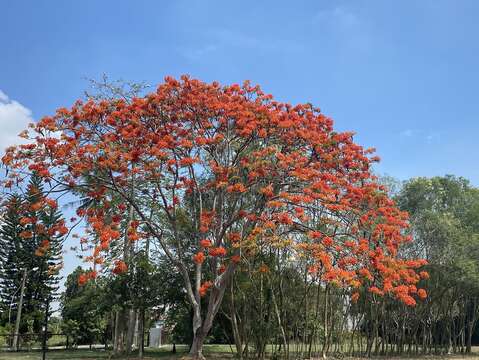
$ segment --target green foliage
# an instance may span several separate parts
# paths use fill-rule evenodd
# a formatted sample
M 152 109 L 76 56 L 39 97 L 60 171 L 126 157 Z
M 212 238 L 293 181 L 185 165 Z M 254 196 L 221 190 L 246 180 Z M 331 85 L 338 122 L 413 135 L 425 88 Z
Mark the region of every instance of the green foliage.
M 94 282 L 90 282 L 83 286 L 78 285 L 78 278 L 84 271 L 79 267 L 68 276 L 65 285 L 66 288 L 61 297 L 62 331 L 70 337 L 72 345 L 90 344 L 102 341 L 106 329 L 105 310 L 103 306 L 106 300 L 103 294 L 103 290 L 101 286 Z
M 414 250 L 418 256 L 424 257 L 434 266 L 447 267 L 450 274 L 456 282 L 460 280 L 473 286 L 479 279 L 479 265 L 477 261 L 479 253 L 479 191 L 471 186 L 467 180 L 450 176 L 444 177 L 418 178 L 408 181 L 397 197 L 398 205 L 410 214 L 414 238 Z
M 20 223 L 20 210 L 22 203 L 22 198 L 17 195 L 12 195 L 8 200 L 2 221 L 2 225 L 0 229 L 0 245 L 1 271 L 0 294 L 2 310 L 2 322 L 5 323 L 11 318 L 11 309 L 16 301 L 22 278 L 22 272 L 21 265 L 24 261 L 24 253 L 22 245 L 22 240 L 19 234 L 23 229 Z

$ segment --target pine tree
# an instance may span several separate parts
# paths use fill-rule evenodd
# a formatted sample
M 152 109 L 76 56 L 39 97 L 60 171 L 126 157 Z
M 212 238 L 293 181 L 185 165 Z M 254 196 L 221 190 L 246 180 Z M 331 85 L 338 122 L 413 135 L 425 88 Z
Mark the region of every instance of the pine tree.
M 24 266 L 24 254 L 22 246 L 23 244 L 20 234 L 25 229 L 21 224 L 21 217 L 22 199 L 20 195 L 12 194 L 4 206 L 4 212 L 1 220 L 2 224 L 0 228 L 0 300 L 2 316 L 0 320 L 3 323 L 7 323 L 12 316 L 12 311 L 16 311 L 16 301 L 22 280 L 22 273 Z
M 59 272 L 62 262 L 62 246 L 65 234 L 56 230 L 63 220 L 60 212 L 55 208 L 48 206 L 39 206 L 44 198 L 41 179 L 34 174 L 30 179 L 24 196 L 13 195 L 7 205 L 7 209 L 1 227 L 2 260 L 1 287 L 0 297 L 4 308 L 12 307 L 11 316 L 12 322 L 16 314 L 16 303 L 24 269 L 28 271 L 22 313 L 22 330 L 25 331 L 27 321 L 33 321 L 33 328 L 35 332 L 40 331 L 47 299 L 51 301 L 57 296 L 58 286 L 60 279 Z M 14 304 L 10 304 L 14 298 Z M 9 320 L 4 318 L 4 322 Z

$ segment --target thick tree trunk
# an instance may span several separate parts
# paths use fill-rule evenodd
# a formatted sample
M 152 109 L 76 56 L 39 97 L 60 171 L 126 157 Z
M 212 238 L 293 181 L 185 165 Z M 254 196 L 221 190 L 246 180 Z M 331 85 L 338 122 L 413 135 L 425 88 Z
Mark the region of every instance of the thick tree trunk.
M 214 317 L 215 317 L 219 307 L 216 309 L 211 305 L 212 299 L 210 299 L 210 305 L 207 314 L 201 327 L 200 327 L 195 331 L 191 348 L 189 354 L 190 358 L 195 360 L 200 359 L 205 359 L 202 352 L 203 350 L 203 344 L 205 339 L 207 335 L 211 329 Z M 200 315 L 195 314 L 194 318 L 200 317 Z
M 189 358 L 193 360 L 204 360 L 205 358 L 203 355 L 203 344 L 206 336 L 200 329 L 194 336 L 192 345 L 189 354 Z
M 189 357 L 194 360 L 205 359 L 203 355 L 203 343 L 213 324 L 213 321 L 219 309 L 224 296 L 226 287 L 230 278 L 226 278 L 224 282 L 220 283 L 218 287 L 212 289 L 210 295 L 208 303 L 208 309 L 203 322 L 201 320 L 201 309 L 199 305 L 194 306 L 193 328 L 196 329 L 194 332 L 193 342 L 189 353 Z M 232 275 L 231 269 L 229 275 Z
M 115 322 L 114 347 L 114 352 L 115 354 L 119 354 L 123 352 L 124 350 L 124 339 L 125 325 L 126 315 L 124 310 L 120 310 L 116 312 Z
M 136 311 L 133 309 L 129 309 L 128 312 L 127 337 L 126 335 L 126 351 L 128 355 L 132 352 L 132 347 L 134 338 L 136 323 L 137 316 L 136 315 Z

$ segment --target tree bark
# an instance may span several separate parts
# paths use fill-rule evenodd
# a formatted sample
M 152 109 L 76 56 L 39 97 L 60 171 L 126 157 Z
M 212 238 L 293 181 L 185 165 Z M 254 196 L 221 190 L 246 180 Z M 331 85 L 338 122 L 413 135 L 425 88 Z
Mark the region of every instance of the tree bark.
M 134 337 L 136 322 L 137 317 L 136 315 L 136 311 L 133 309 L 129 309 L 128 312 L 128 317 L 126 343 L 126 353 L 129 354 L 132 352 L 132 348 Z
M 17 309 L 17 313 L 15 326 L 13 342 L 12 347 L 15 351 L 18 351 L 18 343 L 20 327 L 22 311 L 23 303 L 23 299 L 25 291 L 25 287 L 27 274 L 27 270 L 25 269 L 24 268 L 23 275 L 21 288 L 20 297 L 18 303 Z
M 115 320 L 114 343 L 114 352 L 115 354 L 119 354 L 123 352 L 124 350 L 124 344 L 123 337 L 124 339 L 125 321 L 125 311 L 123 310 L 118 310 L 116 313 Z
M 194 332 L 193 342 L 189 354 L 190 358 L 195 360 L 200 359 L 205 359 L 202 352 L 203 350 L 203 343 L 213 324 L 213 320 L 218 312 L 224 296 L 226 287 L 235 269 L 234 267 L 230 267 L 223 275 L 225 276 L 214 286 L 210 293 L 207 312 L 203 322 L 202 322 L 199 303 L 194 309 L 194 316 L 193 323 L 195 331 Z M 195 325 L 200 325 L 196 329 Z
M 138 342 L 139 358 L 142 359 L 144 354 L 144 343 L 145 323 L 145 309 L 141 309 L 140 312 L 139 316 L 138 333 Z
M 271 294 L 276 317 L 278 324 L 279 327 L 281 331 L 281 335 L 283 343 L 284 349 L 285 358 L 289 360 L 289 353 L 287 344 L 287 340 L 285 331 L 281 320 L 281 316 L 274 291 L 272 284 L 270 279 L 271 287 Z
M 466 349 L 466 353 L 471 353 L 472 345 L 472 338 L 474 330 L 475 325 L 477 320 L 477 311 L 478 307 L 477 300 L 478 299 L 474 298 L 469 302 L 469 309 L 467 329 L 468 330 L 467 337 Z
M 233 285 L 232 281 L 230 286 L 231 294 L 230 317 L 230 318 L 235 344 L 238 359 L 242 360 L 243 356 L 243 346 L 241 337 L 238 324 L 236 313 L 236 310 L 234 298 L 234 292 Z
M 327 357 L 326 350 L 327 352 L 328 340 L 328 319 L 329 303 L 328 301 L 329 289 L 328 285 L 326 285 L 324 295 L 324 307 L 323 311 L 324 311 L 323 315 L 324 327 L 324 340 L 322 346 L 322 350 L 321 352 L 324 359 Z

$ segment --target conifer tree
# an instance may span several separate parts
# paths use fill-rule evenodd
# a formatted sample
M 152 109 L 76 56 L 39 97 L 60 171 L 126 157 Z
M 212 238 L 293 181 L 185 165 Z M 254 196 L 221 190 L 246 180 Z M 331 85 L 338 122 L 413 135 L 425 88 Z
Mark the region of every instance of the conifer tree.
M 18 194 L 12 194 L 3 207 L 4 211 L 2 215 L 0 231 L 0 293 L 1 319 L 2 323 L 8 322 L 12 310 L 15 310 L 16 305 L 16 301 L 22 280 L 23 251 L 21 238 L 19 234 L 23 231 L 23 227 L 20 221 L 21 217 L 20 212 L 22 205 L 22 199 Z
M 63 219 L 55 203 L 45 207 L 42 201 L 44 196 L 41 178 L 33 173 L 27 186 L 25 195 L 12 195 L 6 205 L 5 215 L 2 221 L 0 233 L 2 265 L 0 298 L 3 308 L 9 310 L 11 322 L 16 317 L 16 308 L 24 270 L 27 271 L 25 291 L 23 302 L 21 330 L 25 331 L 27 322 L 33 320 L 33 328 L 36 332 L 40 330 L 47 300 L 51 301 L 57 296 L 58 286 L 60 280 L 59 271 L 62 265 L 62 245 L 66 232 Z M 3 322 L 9 321 L 8 316 L 3 318 Z

